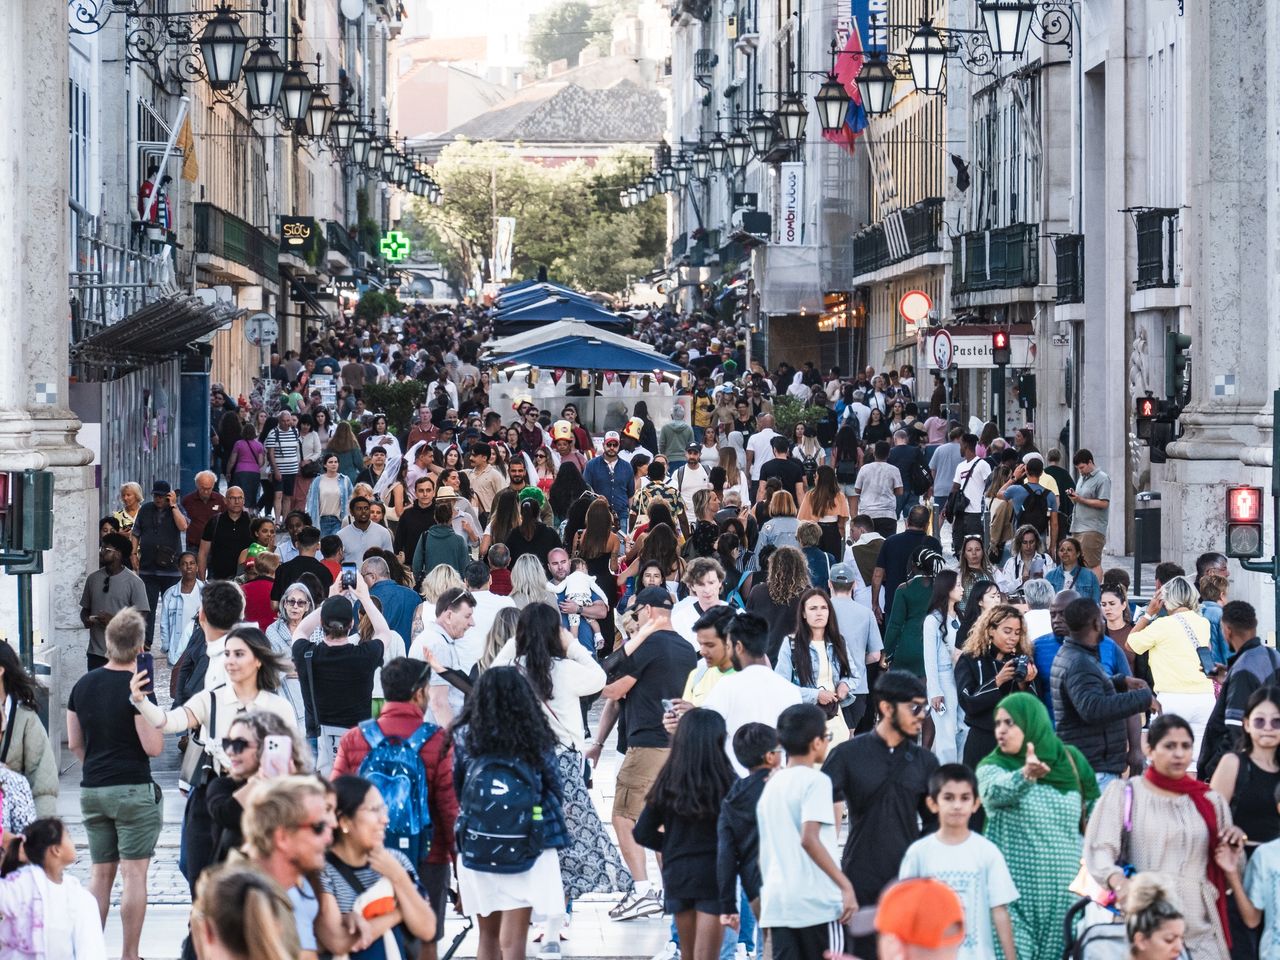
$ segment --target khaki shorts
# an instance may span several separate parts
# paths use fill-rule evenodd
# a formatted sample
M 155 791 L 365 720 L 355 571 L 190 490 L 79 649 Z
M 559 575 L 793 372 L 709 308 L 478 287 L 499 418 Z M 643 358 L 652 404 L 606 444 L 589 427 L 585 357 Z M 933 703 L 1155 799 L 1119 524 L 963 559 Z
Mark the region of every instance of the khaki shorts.
M 146 860 L 153 856 L 163 823 L 163 806 L 161 788 L 154 783 L 82 788 L 80 800 L 84 827 L 87 834 L 91 862 L 95 864 L 116 862 L 122 860 Z
M 1097 532 L 1079 532 L 1070 535 L 1080 542 L 1082 549 L 1082 563 L 1084 567 L 1096 568 L 1101 566 L 1103 549 L 1106 541 L 1105 535 Z
M 645 803 L 645 798 L 670 752 L 667 748 L 629 747 L 616 777 L 616 787 L 611 816 L 625 818 L 633 821 L 637 820 Z

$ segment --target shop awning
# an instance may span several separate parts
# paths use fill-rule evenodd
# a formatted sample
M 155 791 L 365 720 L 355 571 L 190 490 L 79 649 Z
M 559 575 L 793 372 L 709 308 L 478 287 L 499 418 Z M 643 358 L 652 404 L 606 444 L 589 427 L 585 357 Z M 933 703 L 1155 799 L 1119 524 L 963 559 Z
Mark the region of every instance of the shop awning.
M 564 320 L 578 320 L 605 326 L 622 326 L 630 321 L 602 308 L 589 301 L 561 295 L 544 298 L 540 301 L 513 309 L 500 311 L 495 318 L 499 326 L 506 327 Z
M 484 350 L 495 356 L 508 354 L 531 347 L 566 338 L 583 336 L 642 352 L 656 355 L 656 350 L 650 345 L 621 334 L 595 328 L 581 320 L 559 321 L 529 329 L 522 332 L 490 341 L 484 345 Z
M 175 294 L 160 299 L 136 311 L 127 317 L 72 345 L 69 355 L 73 363 L 102 368 L 111 368 L 110 379 L 167 358 L 187 348 L 196 341 L 233 320 L 245 311 L 231 303 L 207 303 L 199 297 L 186 294 Z
M 291 299 L 296 303 L 302 304 L 318 318 L 323 319 L 330 319 L 331 314 L 320 302 L 316 294 L 306 284 L 295 276 L 290 282 Z
M 589 336 L 575 336 L 539 344 L 502 357 L 494 362 L 502 367 L 524 364 L 546 368 L 560 368 L 582 370 L 603 370 L 623 372 L 643 372 L 660 371 L 680 373 L 683 368 L 660 355 L 608 342 Z

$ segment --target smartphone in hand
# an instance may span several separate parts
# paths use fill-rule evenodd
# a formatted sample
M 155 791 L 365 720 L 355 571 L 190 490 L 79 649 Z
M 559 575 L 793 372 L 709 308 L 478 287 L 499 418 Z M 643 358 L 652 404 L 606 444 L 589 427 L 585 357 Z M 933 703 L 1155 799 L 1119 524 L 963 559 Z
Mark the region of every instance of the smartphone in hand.
M 145 672 L 147 677 L 146 684 L 142 689 L 145 694 L 153 694 L 155 689 L 154 660 L 152 653 L 144 652 L 138 655 L 137 660 L 136 668 L 139 673 Z
M 264 778 L 275 778 L 288 775 L 292 751 L 292 742 L 290 737 L 281 735 L 269 735 L 264 740 L 259 763 L 259 771 Z

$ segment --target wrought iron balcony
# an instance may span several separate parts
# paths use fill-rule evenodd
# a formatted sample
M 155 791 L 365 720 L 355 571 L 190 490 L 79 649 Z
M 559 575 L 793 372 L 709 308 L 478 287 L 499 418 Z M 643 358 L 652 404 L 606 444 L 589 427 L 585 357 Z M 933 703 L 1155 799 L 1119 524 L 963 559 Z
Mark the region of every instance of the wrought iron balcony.
M 953 246 L 953 293 L 961 293 L 1032 286 L 1039 284 L 1039 234 L 1037 225 L 1022 223 L 1006 227 L 967 233 L 955 239 Z
M 694 75 L 696 79 L 708 79 L 712 76 L 713 72 L 719 61 L 719 56 L 714 50 L 706 48 L 695 50 L 694 59 Z
M 865 228 L 852 238 L 853 276 L 858 277 L 921 254 L 941 250 L 939 234 L 942 226 L 943 199 L 934 197 L 925 199 L 905 209 L 891 213 L 884 221 Z
M 1056 300 L 1057 304 L 1083 303 L 1084 297 L 1084 236 L 1076 234 L 1057 237 L 1055 241 L 1056 257 L 1057 293 Z
M 208 203 L 195 203 L 194 245 L 196 254 L 211 254 L 242 265 L 268 279 L 277 280 L 279 275 L 278 258 L 278 242 L 242 219 Z
M 1175 208 L 1146 208 L 1134 212 L 1137 244 L 1137 289 L 1144 289 L 1178 286 L 1177 256 L 1177 239 L 1179 211 Z
M 73 269 L 69 272 L 69 290 L 73 308 L 72 341 L 80 341 L 134 314 L 141 309 L 178 291 L 172 247 L 150 240 L 127 225 L 109 225 L 73 205 L 72 213 L 76 228 Z

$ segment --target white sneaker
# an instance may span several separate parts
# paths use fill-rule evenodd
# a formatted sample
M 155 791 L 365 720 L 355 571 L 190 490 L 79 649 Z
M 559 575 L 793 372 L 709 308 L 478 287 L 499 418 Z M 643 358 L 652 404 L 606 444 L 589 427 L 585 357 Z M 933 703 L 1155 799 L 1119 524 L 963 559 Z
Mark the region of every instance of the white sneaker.
M 679 956 L 679 947 L 674 941 L 668 941 L 650 960 L 678 960 Z
M 562 954 L 560 942 L 559 944 L 558 940 L 541 944 L 537 954 L 538 960 L 561 960 Z
M 612 919 L 621 921 L 657 915 L 664 913 L 664 905 L 661 891 L 651 889 L 643 895 L 637 895 L 634 890 L 627 894 L 623 899 L 609 914 Z

